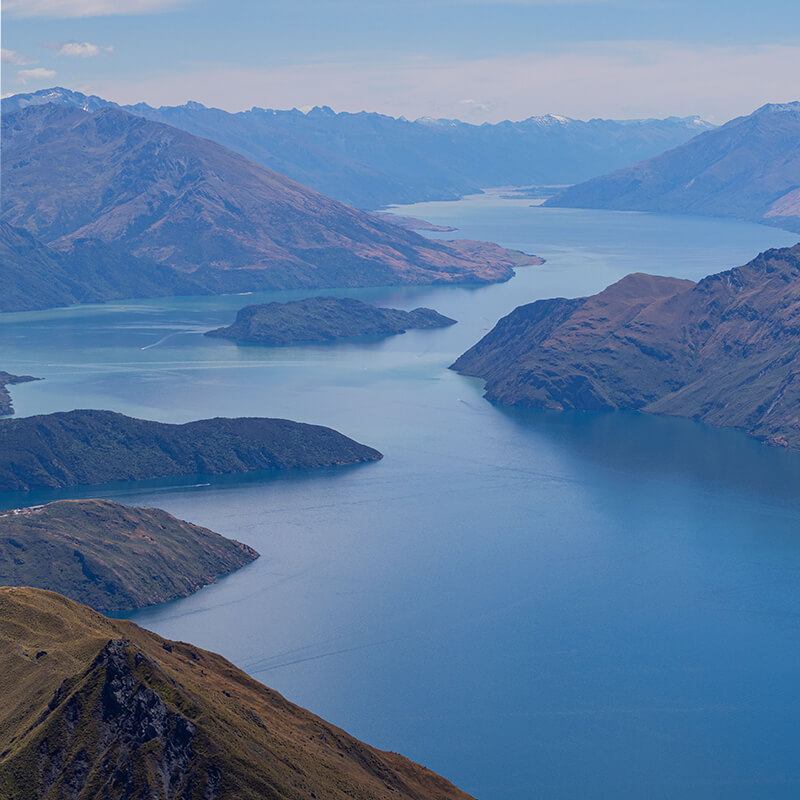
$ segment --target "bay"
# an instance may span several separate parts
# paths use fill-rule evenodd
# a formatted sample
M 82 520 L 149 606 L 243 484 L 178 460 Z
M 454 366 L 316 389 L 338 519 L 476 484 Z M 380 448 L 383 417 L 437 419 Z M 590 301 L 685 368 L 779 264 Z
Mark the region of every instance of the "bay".
M 384 452 L 382 463 L 349 469 L 162 481 L 26 495 L 0 495 L 3 508 L 62 497 L 97 496 L 162 508 L 256 547 L 261 559 L 189 598 L 140 611 L 131 617 L 148 628 L 222 653 L 260 680 L 361 738 L 424 763 L 483 800 L 595 798 L 795 798 L 800 790 L 800 769 L 795 746 L 800 728 L 800 454 L 766 448 L 739 434 L 684 421 L 633 414 L 549 413 L 498 408 L 483 400 L 481 382 L 448 372 L 447 366 L 515 306 L 538 298 L 592 294 L 629 272 L 644 271 L 695 279 L 748 260 L 763 249 L 795 243 L 793 234 L 743 222 L 635 213 L 545 209 L 492 192 L 455 202 L 402 207 L 401 212 L 460 229 L 449 236 L 491 240 L 544 256 L 544 266 L 522 268 L 511 282 L 487 287 L 415 287 L 323 292 L 404 308 L 426 305 L 460 321 L 454 327 L 359 343 L 265 348 L 202 337 L 203 331 L 229 323 L 242 304 L 315 294 L 300 292 L 134 301 L 0 316 L 0 369 L 46 378 L 11 388 L 19 415 L 92 407 L 173 422 L 219 415 L 281 416 L 331 426 Z

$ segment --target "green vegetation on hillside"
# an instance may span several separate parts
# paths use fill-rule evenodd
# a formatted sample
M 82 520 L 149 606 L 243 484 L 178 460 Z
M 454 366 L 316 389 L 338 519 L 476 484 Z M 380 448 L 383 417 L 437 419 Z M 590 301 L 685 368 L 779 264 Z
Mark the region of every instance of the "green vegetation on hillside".
M 203 528 L 180 520 L 159 509 L 130 507 L 106 500 L 64 500 L 36 507 L 0 512 L 0 586 L 29 586 L 52 590 L 100 611 L 118 611 L 134 609 L 188 595 L 215 580 L 217 576 L 234 571 L 259 557 L 252 548 Z
M 257 418 L 216 418 L 177 425 L 134 419 L 111 411 L 78 410 L 24 418 L 0 420 L 0 491 L 15 491 L 140 480 L 179 475 L 236 473 L 260 470 L 278 470 L 335 466 L 376 461 L 382 457 L 380 453 L 329 428 L 279 419 Z

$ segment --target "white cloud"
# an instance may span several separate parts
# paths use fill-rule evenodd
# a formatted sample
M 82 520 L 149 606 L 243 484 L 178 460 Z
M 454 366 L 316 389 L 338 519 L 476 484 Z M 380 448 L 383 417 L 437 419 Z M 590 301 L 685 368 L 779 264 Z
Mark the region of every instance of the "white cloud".
M 20 70 L 17 72 L 17 76 L 21 83 L 27 83 L 31 81 L 47 80 L 56 76 L 56 71 L 40 67 L 39 67 L 30 69 Z
M 110 47 L 102 47 L 86 42 L 79 42 L 73 41 L 62 44 L 56 54 L 62 56 L 82 57 L 85 58 L 98 56 L 104 53 L 111 53 L 114 49 Z
M 33 64 L 37 62 L 29 59 L 23 55 L 16 51 L 3 48 L 0 51 L 0 62 L 19 66 Z
M 4 13 L 14 17 L 41 17 L 70 18 L 100 16 L 145 14 L 163 11 L 185 4 L 192 0 L 4 0 Z
M 392 63 L 357 62 L 286 66 L 257 70 L 213 64 L 201 65 L 191 71 L 156 74 L 124 82 L 96 79 L 90 89 L 95 93 L 121 103 L 181 104 L 189 98 L 234 111 L 257 105 L 278 108 L 329 105 L 337 110 L 358 111 L 364 109 L 410 118 L 423 116 L 460 118 L 473 122 L 519 119 L 538 114 L 553 113 L 584 119 L 596 116 L 621 118 L 700 114 L 717 123 L 751 111 L 766 102 L 798 99 L 797 66 L 800 61 L 800 46 L 708 47 L 676 43 L 634 41 L 593 43 L 551 52 L 532 52 L 525 55 L 445 62 L 420 57 Z M 477 104 L 460 103 L 461 98 L 475 98 Z

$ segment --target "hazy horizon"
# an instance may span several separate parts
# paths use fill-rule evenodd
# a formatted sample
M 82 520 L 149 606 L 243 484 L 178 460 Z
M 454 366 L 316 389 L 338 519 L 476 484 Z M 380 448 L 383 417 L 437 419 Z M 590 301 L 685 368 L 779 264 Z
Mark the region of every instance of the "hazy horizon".
M 208 0 L 9 0 L 3 4 L 3 96 L 58 85 L 125 104 L 180 105 L 189 100 L 233 112 L 255 107 L 303 110 L 326 104 L 338 112 L 377 112 L 395 117 L 459 119 L 477 124 L 552 114 L 578 119 L 604 118 L 625 119 L 699 116 L 717 124 L 750 112 L 766 103 L 797 100 L 796 65 L 800 59 L 800 9 L 788 0 L 767 0 L 756 8 L 743 1 L 710 0 L 699 7 L 685 0 L 497 0 L 384 2 L 377 7 L 362 0 L 279 2 L 256 5 L 234 0 L 223 6 Z

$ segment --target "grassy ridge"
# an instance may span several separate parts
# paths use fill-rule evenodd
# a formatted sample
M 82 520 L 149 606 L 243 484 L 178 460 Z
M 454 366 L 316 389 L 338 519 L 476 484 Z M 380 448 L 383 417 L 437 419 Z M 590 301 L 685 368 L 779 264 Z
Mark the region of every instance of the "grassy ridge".
M 167 641 L 129 622 L 110 620 L 57 594 L 33 589 L 1 588 L 0 593 L 0 751 L 0 795 L 7 800 L 26 800 L 70 796 L 77 800 L 133 798 L 232 800 L 308 800 L 468 800 L 468 796 L 438 775 L 398 755 L 370 747 L 259 684 L 222 657 L 184 643 Z

